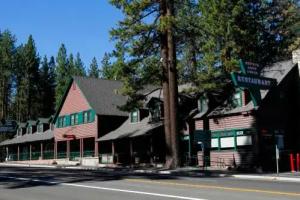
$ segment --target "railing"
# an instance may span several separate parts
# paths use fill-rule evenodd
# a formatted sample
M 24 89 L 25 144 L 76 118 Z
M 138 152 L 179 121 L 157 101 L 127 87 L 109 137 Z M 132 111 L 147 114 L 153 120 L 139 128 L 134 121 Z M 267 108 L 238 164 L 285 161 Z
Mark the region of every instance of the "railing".
M 53 159 L 54 157 L 54 151 L 44 151 L 43 154 L 43 159 Z
M 92 150 L 88 150 L 83 152 L 83 157 L 94 157 L 94 151 Z
M 80 152 L 78 151 L 79 152 L 75 151 L 77 152 L 70 152 L 70 160 L 78 160 L 76 159 L 80 158 Z
M 66 158 L 67 156 L 66 152 L 58 152 L 57 154 L 57 158 L 60 159 L 62 158 Z
M 30 159 L 30 155 L 29 152 L 25 152 L 27 153 L 20 153 L 19 156 L 19 160 L 22 161 L 29 160 Z
M 8 161 L 17 161 L 17 154 L 9 154 L 7 160 Z
M 32 152 L 31 155 L 31 160 L 38 160 L 40 158 L 41 154 L 41 152 Z

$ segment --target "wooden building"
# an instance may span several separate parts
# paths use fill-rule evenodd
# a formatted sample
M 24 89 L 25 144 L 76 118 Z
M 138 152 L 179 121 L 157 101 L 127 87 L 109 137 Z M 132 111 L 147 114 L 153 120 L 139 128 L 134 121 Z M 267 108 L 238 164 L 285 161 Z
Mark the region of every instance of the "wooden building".
M 126 98 L 118 93 L 118 89 L 121 89 L 122 83 L 118 81 L 107 80 L 92 78 L 74 77 L 70 82 L 60 105 L 54 118 L 56 126 L 54 130 L 55 146 L 55 159 L 80 160 L 87 157 L 95 159 L 90 162 L 98 163 L 98 157 L 99 147 L 96 139 L 119 127 L 127 118 L 127 113 L 121 111 L 117 108 L 126 102 Z
M 52 117 L 48 118 L 40 118 L 37 120 L 30 120 L 25 123 L 19 123 L 18 125 L 17 134 L 12 139 L 3 141 L 0 146 L 5 148 L 6 154 L 6 161 L 17 161 L 50 160 L 54 158 L 54 137 L 53 132 L 54 126 Z
M 296 64 L 291 61 L 282 61 L 266 67 L 262 70 L 261 75 L 265 77 L 273 78 L 277 80 L 277 86 L 268 90 L 261 90 L 262 101 L 259 106 L 254 106 L 249 93 L 247 89 L 237 88 L 235 94 L 229 99 L 222 104 L 211 110 L 207 108 L 207 100 L 203 98 L 199 99 L 199 113 L 194 117 L 195 121 L 194 145 L 202 145 L 198 152 L 199 163 L 217 167 L 234 167 L 253 168 L 262 166 L 264 170 L 272 170 L 275 166 L 275 144 L 279 147 L 281 155 L 281 164 L 283 168 L 288 164 L 287 157 L 289 153 L 294 152 L 300 149 L 299 122 L 299 100 L 297 94 L 299 91 L 299 70 Z

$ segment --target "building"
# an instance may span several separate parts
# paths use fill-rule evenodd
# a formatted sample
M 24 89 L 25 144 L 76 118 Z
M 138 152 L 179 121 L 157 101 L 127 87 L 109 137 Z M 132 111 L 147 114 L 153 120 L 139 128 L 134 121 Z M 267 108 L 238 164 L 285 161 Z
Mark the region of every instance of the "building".
M 56 125 L 54 130 L 55 146 L 55 159 L 59 161 L 60 159 L 65 160 L 65 159 L 86 162 L 98 163 L 98 153 L 100 150 L 96 139 L 119 127 L 127 118 L 127 113 L 119 110 L 118 107 L 126 103 L 126 98 L 117 92 L 122 87 L 122 83 L 118 81 L 107 80 L 92 78 L 74 77 L 70 82 L 60 105 L 54 117 L 54 121 Z M 82 160 L 81 158 L 87 158 Z
M 164 112 L 163 101 L 163 93 L 161 87 L 147 94 L 146 97 L 142 103 L 143 107 L 131 111 L 128 115 L 128 119 L 117 129 L 103 136 L 98 139 L 100 146 L 108 146 L 105 157 L 101 158 L 107 162 L 107 164 L 138 165 L 151 165 L 160 166 L 164 164 L 165 160 L 166 152 L 165 137 L 163 123 L 163 116 Z M 189 126 L 189 119 L 192 113 L 192 111 L 196 106 L 196 98 L 192 95 L 185 93 L 184 90 L 191 87 L 190 85 L 179 86 L 179 91 L 178 102 L 179 100 L 178 112 L 180 120 L 179 126 L 180 132 L 180 139 L 181 137 L 180 146 L 182 147 L 183 157 L 187 159 L 190 152 L 190 132 L 195 130 Z
M 11 139 L 3 141 L 0 146 L 5 147 L 6 155 L 6 161 L 25 161 L 32 160 L 30 161 L 41 160 L 50 160 L 54 158 L 54 136 L 53 132 L 54 128 L 53 119 L 52 117 L 48 118 L 40 118 L 36 121 L 30 120 L 25 123 L 19 123 L 17 127 L 17 134 Z
M 288 163 L 287 159 L 289 153 L 298 151 L 300 146 L 299 125 L 299 104 L 300 98 L 296 95 L 299 91 L 299 71 L 298 66 L 291 61 L 283 61 L 264 68 L 261 73 L 262 76 L 277 79 L 277 86 L 268 90 L 261 90 L 262 101 L 259 106 L 254 106 L 248 89 L 237 88 L 235 94 L 229 99 L 222 104 L 211 110 L 207 109 L 207 100 L 203 99 L 199 99 L 199 113 L 194 117 L 195 121 L 195 139 L 194 143 L 203 145 L 198 155 L 199 163 L 217 167 L 254 167 L 263 166 L 263 170 L 272 170 L 275 166 L 275 144 L 280 149 L 282 170 Z

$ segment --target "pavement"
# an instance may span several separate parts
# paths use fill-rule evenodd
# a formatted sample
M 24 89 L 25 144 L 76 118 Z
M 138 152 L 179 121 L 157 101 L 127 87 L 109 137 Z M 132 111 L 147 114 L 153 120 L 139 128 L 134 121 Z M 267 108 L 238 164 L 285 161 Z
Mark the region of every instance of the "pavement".
M 218 173 L 212 173 L 205 176 L 199 176 L 198 172 L 194 172 L 195 176 L 186 176 L 187 172 L 190 173 L 197 169 L 189 168 L 182 168 L 175 170 L 163 170 L 162 174 L 148 171 L 134 170 L 123 168 L 114 169 L 110 168 L 88 170 L 80 168 L 63 168 L 31 167 L 0 165 L 0 200 L 51 200 L 55 199 L 74 200 L 80 200 L 84 199 L 95 200 L 114 200 L 118 199 L 127 200 L 165 200 L 172 199 L 195 200 L 256 200 L 286 200 L 299 199 L 300 195 L 299 189 L 300 183 L 276 181 L 247 179 L 240 179 L 228 176 L 210 176 Z
M 0 163 L 0 167 L 2 166 L 7 167 L 11 166 L 12 167 L 22 167 L 43 168 L 64 169 L 83 170 L 87 170 L 107 172 L 116 172 L 129 174 L 158 175 L 168 175 L 186 177 L 230 177 L 240 179 L 246 179 L 274 181 L 295 182 L 300 182 L 300 172 L 280 172 L 279 174 L 275 173 L 247 173 L 231 170 L 231 171 L 223 169 L 208 168 L 204 170 L 198 167 L 184 167 L 173 170 L 169 170 L 161 168 L 140 168 L 112 167 L 103 167 L 83 166 L 51 165 L 35 165 L 29 164 L 7 163 Z

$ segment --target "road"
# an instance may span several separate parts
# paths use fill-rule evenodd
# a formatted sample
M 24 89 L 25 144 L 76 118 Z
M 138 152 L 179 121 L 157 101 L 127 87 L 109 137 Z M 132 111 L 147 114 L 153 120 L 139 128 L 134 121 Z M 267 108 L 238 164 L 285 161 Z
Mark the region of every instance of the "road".
M 116 200 L 120 199 L 125 200 L 170 200 L 174 199 L 197 200 L 238 200 L 242 200 L 295 199 L 300 199 L 300 184 L 298 183 L 267 181 L 257 180 L 244 180 L 227 177 L 183 177 L 164 175 L 128 174 L 128 171 L 93 171 L 62 169 L 28 168 L 12 167 L 0 167 L 0 200 L 51 200 L 55 199 L 72 200 Z

